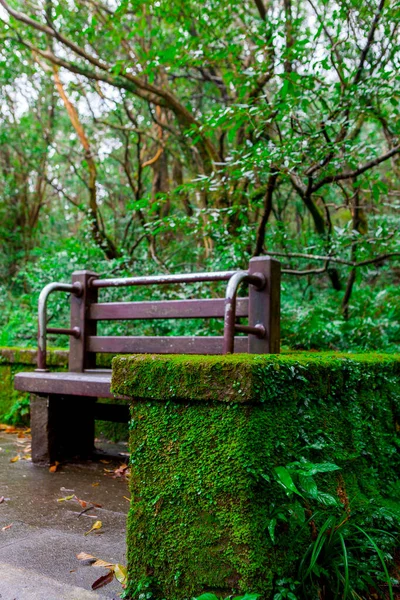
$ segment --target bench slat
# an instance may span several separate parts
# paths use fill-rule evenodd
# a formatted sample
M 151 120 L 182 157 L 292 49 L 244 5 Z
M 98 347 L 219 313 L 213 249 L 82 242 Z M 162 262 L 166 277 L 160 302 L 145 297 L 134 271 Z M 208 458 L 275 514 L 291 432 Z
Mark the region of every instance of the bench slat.
M 39 394 L 76 395 L 105 398 L 114 398 L 110 391 L 111 377 L 111 370 L 110 372 L 94 373 L 96 372 L 86 373 L 58 372 L 49 373 L 45 372 L 34 372 L 18 373 L 15 377 L 15 389 Z
M 135 353 L 139 354 L 143 353 L 166 354 L 222 354 L 223 344 L 223 336 L 204 337 L 176 336 L 159 337 L 145 336 L 130 337 L 118 336 L 89 336 L 87 340 L 87 349 L 89 352 L 110 353 Z M 244 353 L 248 351 L 248 337 L 235 337 L 235 353 Z
M 92 320 L 123 320 L 146 319 L 160 319 L 205 318 L 219 318 L 224 317 L 225 301 L 222 297 L 217 299 L 187 300 L 143 302 L 130 302 L 98 303 L 90 305 L 88 314 L 88 318 Z M 238 298 L 236 305 L 236 314 L 239 318 L 248 316 L 248 298 Z

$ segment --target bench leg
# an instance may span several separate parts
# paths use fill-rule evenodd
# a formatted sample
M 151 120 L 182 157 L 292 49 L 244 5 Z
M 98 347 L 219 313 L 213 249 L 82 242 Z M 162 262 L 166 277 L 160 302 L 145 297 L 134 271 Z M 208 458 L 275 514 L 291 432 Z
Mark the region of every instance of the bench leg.
M 84 459 L 90 458 L 94 449 L 94 410 L 95 398 L 62 395 L 36 395 L 32 394 L 30 403 L 31 409 L 32 459 L 34 463 L 48 464 L 73 458 Z

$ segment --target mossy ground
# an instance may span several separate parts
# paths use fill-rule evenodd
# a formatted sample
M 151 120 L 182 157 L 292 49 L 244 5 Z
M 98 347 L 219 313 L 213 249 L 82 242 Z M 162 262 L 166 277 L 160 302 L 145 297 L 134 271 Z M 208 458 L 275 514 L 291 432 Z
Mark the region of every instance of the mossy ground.
M 290 571 L 303 550 L 307 539 L 295 539 L 289 528 L 279 530 L 277 545 L 273 544 L 266 530 L 272 510 L 286 501 L 284 493 L 271 478 L 274 468 L 303 458 L 314 463 L 335 462 L 342 471 L 319 477 L 318 484 L 326 491 L 343 495 L 359 505 L 374 499 L 388 499 L 399 507 L 399 499 L 392 490 L 400 469 L 397 436 L 400 411 L 400 356 L 370 354 L 362 355 L 296 353 L 292 355 L 268 356 L 189 357 L 148 356 L 118 357 L 113 361 L 113 391 L 132 397 L 131 447 L 131 483 L 132 503 L 129 518 L 128 537 L 129 594 L 134 597 L 139 582 L 150 581 L 159 599 L 182 600 L 207 590 L 227 595 L 234 592 L 256 591 L 269 599 L 275 578 Z

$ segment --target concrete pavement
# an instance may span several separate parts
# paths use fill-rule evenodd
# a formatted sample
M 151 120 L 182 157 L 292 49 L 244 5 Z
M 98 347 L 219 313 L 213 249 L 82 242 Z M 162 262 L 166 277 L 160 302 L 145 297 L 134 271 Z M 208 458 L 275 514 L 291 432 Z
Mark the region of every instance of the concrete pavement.
M 31 462 L 22 459 L 29 443 L 28 439 L 0 432 L 0 600 L 85 600 L 116 599 L 123 590 L 117 580 L 95 592 L 91 591 L 92 582 L 107 573 L 107 569 L 95 567 L 76 558 L 77 553 L 84 552 L 106 561 L 125 565 L 125 527 L 126 515 L 129 505 L 127 483 L 123 478 L 114 479 L 104 469 L 112 470 L 123 462 L 122 458 L 111 463 L 95 462 L 61 466 L 55 473 L 50 473 L 48 468 L 34 466 Z M 101 508 L 96 507 L 79 516 L 83 509 L 75 499 L 56 501 L 74 495 L 85 502 L 100 504 Z M 102 529 L 84 536 L 96 520 L 102 521 Z M 10 462 L 17 455 L 21 456 L 21 460 Z

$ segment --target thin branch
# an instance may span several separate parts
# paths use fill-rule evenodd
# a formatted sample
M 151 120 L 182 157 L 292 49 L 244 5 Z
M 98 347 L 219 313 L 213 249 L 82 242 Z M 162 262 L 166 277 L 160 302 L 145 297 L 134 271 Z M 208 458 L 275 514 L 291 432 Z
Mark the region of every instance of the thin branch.
M 349 171 L 325 177 L 313 186 L 311 192 L 314 193 L 323 186 L 327 184 L 337 182 L 346 179 L 354 178 L 362 174 L 372 168 L 380 164 L 400 152 L 400 144 L 391 149 L 390 151 L 383 155 L 364 164 L 364 165 L 353 171 Z
M 288 253 L 272 251 L 267 252 L 272 256 L 279 256 L 289 258 L 302 258 L 312 260 L 319 260 L 338 263 L 356 268 L 364 266 L 371 264 L 377 263 L 390 258 L 400 256 L 400 252 L 393 252 L 384 254 L 371 259 L 368 259 L 363 261 L 357 262 L 336 257 L 332 256 L 325 256 L 302 253 Z M 291 271 L 283 271 L 286 272 L 293 272 Z
M 296 270 L 288 269 L 282 269 L 281 272 L 285 274 L 300 276 L 319 274 L 321 274 L 327 272 L 329 261 L 327 261 L 322 268 L 316 269 L 309 269 L 300 271 Z
M 386 0 L 380 0 L 378 8 L 376 12 L 369 32 L 366 44 L 362 51 L 360 61 L 354 79 L 354 84 L 356 84 L 360 81 L 362 73 L 368 52 L 374 40 L 375 33 L 383 10 Z

